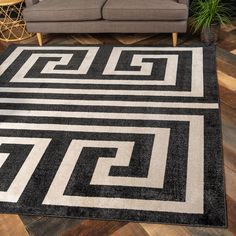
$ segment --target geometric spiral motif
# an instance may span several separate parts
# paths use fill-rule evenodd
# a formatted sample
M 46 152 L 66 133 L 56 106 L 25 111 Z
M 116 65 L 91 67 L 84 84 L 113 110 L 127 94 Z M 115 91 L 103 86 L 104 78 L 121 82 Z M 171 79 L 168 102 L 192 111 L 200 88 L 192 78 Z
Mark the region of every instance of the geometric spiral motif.
M 213 59 L 214 54 L 211 48 L 193 47 L 166 48 L 152 47 L 124 47 L 100 46 L 53 47 L 13 46 L 0 58 L 0 180 L 0 210 L 8 212 L 19 212 L 52 215 L 145 221 L 218 225 L 225 225 L 224 213 L 225 209 L 224 200 L 221 142 L 217 82 L 215 77 L 214 64 L 205 63 Z M 219 185 L 214 185 L 215 180 Z

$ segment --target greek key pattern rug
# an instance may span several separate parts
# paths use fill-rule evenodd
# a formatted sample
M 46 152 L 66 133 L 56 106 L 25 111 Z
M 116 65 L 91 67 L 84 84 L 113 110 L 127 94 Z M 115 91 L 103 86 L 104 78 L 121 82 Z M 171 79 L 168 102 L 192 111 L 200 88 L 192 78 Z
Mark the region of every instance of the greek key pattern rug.
M 220 124 L 214 48 L 190 47 L 152 47 L 96 46 L 50 46 L 46 47 L 24 46 L 10 46 L 0 58 L 0 213 L 11 213 L 97 219 L 173 223 L 196 225 L 226 226 L 223 174 L 223 166 L 221 128 Z

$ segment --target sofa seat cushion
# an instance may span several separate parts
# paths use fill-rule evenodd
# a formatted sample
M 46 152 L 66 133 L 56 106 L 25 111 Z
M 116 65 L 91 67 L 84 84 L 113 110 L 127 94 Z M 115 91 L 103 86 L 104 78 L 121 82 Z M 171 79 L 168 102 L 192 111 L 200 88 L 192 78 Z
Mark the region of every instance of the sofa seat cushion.
M 188 8 L 185 4 L 181 4 L 174 0 L 107 0 L 103 8 L 102 14 L 104 19 L 109 20 L 127 21 L 128 20 L 146 21 L 159 20 L 186 20 L 188 16 Z
M 25 21 L 33 21 L 33 22 L 37 21 L 42 22 L 49 21 L 54 22 L 61 21 L 65 22 L 66 21 L 81 21 L 94 20 L 98 20 L 102 18 L 101 12 L 102 7 L 107 0 L 43 0 L 37 4 L 25 9 L 23 13 Z

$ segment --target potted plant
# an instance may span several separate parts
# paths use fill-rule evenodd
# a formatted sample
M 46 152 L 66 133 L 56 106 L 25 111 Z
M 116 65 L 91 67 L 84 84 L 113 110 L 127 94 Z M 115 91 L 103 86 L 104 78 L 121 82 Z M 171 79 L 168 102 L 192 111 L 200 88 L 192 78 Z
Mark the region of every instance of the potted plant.
M 206 44 L 209 45 L 217 42 L 220 26 L 226 24 L 230 23 L 230 13 L 231 11 L 228 5 L 227 5 L 220 0 L 193 0 L 192 5 L 191 3 L 192 18 L 191 23 L 190 23 L 194 31 L 194 33 L 198 31 L 201 31 L 201 41 Z

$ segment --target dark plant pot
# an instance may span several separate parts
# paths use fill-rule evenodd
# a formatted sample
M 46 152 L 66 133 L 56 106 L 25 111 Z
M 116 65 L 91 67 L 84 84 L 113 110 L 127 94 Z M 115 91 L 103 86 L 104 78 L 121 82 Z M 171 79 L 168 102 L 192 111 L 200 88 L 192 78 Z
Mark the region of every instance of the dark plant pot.
M 216 41 L 217 43 L 220 27 L 220 25 L 218 24 L 212 24 L 211 26 L 206 28 L 202 29 L 201 34 L 201 42 L 202 42 L 207 45 L 216 44 Z

